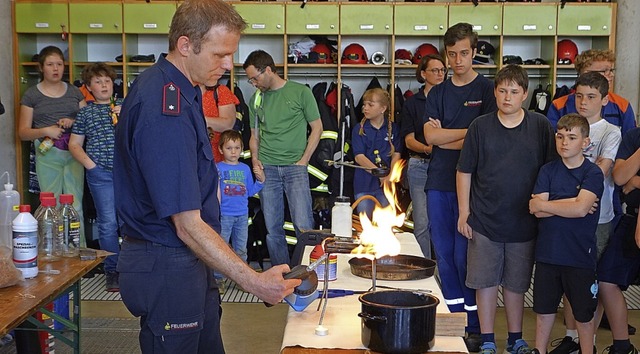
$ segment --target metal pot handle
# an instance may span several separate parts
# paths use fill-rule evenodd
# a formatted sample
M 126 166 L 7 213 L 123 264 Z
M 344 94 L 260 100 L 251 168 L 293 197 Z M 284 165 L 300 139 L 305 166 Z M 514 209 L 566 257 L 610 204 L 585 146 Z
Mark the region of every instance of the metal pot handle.
M 370 320 L 373 321 L 386 323 L 387 321 L 387 317 L 385 316 L 376 316 L 361 312 L 362 313 L 358 313 L 358 316 L 366 320 Z

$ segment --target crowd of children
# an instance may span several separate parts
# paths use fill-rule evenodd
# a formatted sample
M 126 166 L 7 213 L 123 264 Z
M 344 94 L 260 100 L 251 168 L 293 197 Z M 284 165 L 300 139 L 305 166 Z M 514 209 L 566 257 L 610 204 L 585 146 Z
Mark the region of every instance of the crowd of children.
M 579 75 L 572 93 L 553 102 L 547 117 L 521 108 L 527 98 L 529 81 L 525 68 L 508 64 L 497 73 L 491 91 L 485 78 L 471 67 L 477 44 L 477 36 L 468 24 L 455 24 L 444 35 L 445 50 L 452 76 L 428 92 L 423 120 L 426 144 L 433 145 L 425 188 L 431 236 L 441 279 L 444 301 L 452 312 L 467 312 L 468 318 L 465 341 L 470 352 L 497 354 L 494 327 L 498 288 L 503 288 L 508 334 L 505 350 L 512 354 L 546 353 L 556 312 L 563 296 L 567 335 L 553 345 L 552 354 L 595 353 L 595 333 L 604 311 L 609 319 L 613 337 L 610 353 L 637 354 L 629 340 L 626 303 L 622 293 L 637 276 L 640 268 L 640 226 L 636 227 L 639 203 L 635 192 L 640 186 L 640 155 L 636 156 L 640 128 L 635 128 L 633 108 L 624 98 L 609 92 L 615 70 L 612 51 L 590 49 L 577 56 L 575 66 Z M 534 265 L 534 311 L 537 315 L 535 348 L 524 342 L 522 332 L 524 295 L 529 288 Z M 622 213 L 620 195 L 628 207 Z M 382 148 L 380 143 L 370 149 Z

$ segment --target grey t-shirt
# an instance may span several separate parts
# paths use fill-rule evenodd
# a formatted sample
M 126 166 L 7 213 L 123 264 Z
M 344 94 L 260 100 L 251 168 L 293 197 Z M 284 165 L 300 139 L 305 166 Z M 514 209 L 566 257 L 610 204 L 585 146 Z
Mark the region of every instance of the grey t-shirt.
M 72 85 L 65 83 L 67 90 L 63 96 L 54 98 L 46 96 L 38 89 L 37 85 L 31 87 L 26 91 L 21 100 L 21 105 L 33 108 L 33 115 L 32 128 L 41 128 L 56 125 L 58 120 L 66 117 L 75 119 L 79 109 L 79 104 L 84 98 L 82 94 L 78 88 Z
M 603 119 L 590 125 L 590 143 L 588 147 L 584 149 L 583 154 L 590 161 L 595 163 L 598 157 L 602 157 L 615 161 L 616 156 L 621 140 L 621 132 L 620 128 L 610 123 Z M 604 191 L 600 203 L 600 209 L 599 224 L 607 223 L 613 220 L 614 216 L 613 198 L 614 188 L 615 188 L 613 178 L 611 173 L 604 178 Z

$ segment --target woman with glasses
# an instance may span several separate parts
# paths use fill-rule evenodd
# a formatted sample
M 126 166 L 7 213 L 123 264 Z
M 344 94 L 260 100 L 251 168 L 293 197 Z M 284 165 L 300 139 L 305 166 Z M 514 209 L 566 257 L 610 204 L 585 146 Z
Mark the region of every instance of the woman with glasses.
M 423 56 L 416 69 L 416 78 L 419 83 L 424 84 L 417 93 L 407 99 L 403 106 L 400 125 L 400 135 L 404 140 L 409 156 L 408 172 L 409 188 L 413 207 L 412 218 L 414 225 L 414 234 L 426 258 L 431 258 L 431 250 L 430 233 L 428 227 L 428 222 L 425 186 L 432 147 L 425 141 L 423 129 L 425 112 L 426 97 L 431 88 L 445 80 L 447 70 L 442 56 L 435 54 Z

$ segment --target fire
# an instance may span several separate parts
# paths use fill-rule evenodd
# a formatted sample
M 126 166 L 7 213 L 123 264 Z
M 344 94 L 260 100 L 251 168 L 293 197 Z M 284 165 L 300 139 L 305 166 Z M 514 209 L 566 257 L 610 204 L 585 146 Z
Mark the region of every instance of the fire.
M 363 230 L 360 236 L 360 245 L 351 252 L 368 257 L 379 258 L 386 255 L 394 256 L 400 254 L 400 244 L 396 236 L 394 235 L 393 228 L 402 226 L 405 219 L 405 213 L 401 211 L 396 195 L 395 183 L 400 181 L 402 170 L 405 163 L 404 160 L 400 160 L 392 166 L 389 178 L 383 185 L 383 191 L 390 205 L 384 207 L 374 207 L 371 221 L 365 213 L 360 214 L 360 222 Z

